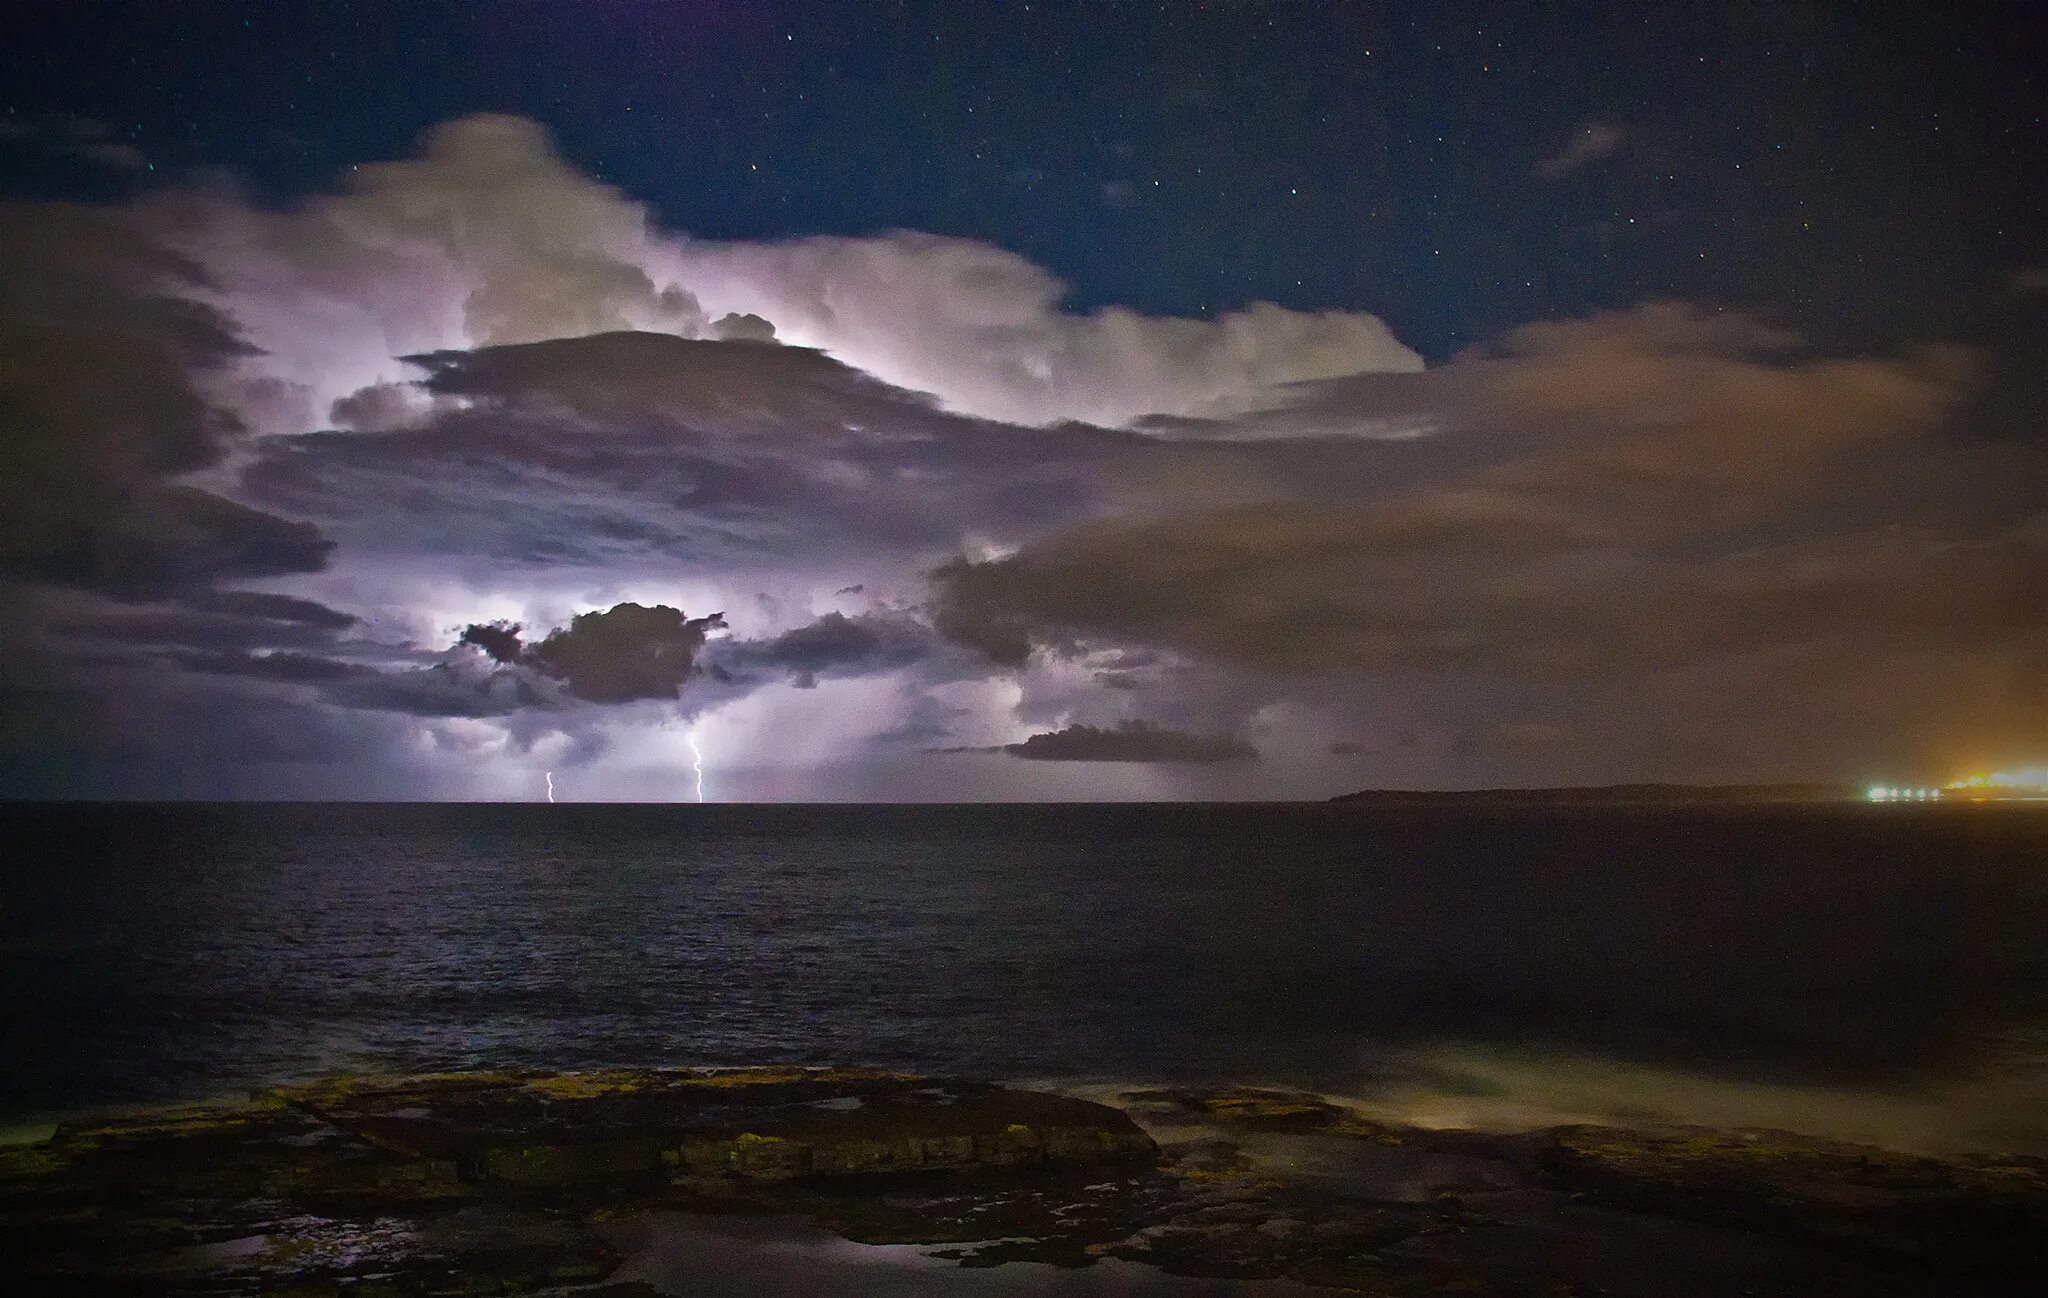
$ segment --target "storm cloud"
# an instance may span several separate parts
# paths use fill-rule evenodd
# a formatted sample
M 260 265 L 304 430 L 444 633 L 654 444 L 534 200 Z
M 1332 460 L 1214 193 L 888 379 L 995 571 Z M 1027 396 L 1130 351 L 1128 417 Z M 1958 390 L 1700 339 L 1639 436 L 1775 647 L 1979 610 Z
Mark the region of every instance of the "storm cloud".
M 660 230 L 644 206 L 567 164 L 535 121 L 481 113 L 427 131 L 415 157 L 352 167 L 341 190 L 274 212 L 215 193 L 166 195 L 144 205 L 146 219 L 206 268 L 264 358 L 244 368 L 244 401 L 271 400 L 252 420 L 296 432 L 336 411 L 352 422 L 365 416 L 361 395 L 404 376 L 396 355 L 645 329 L 694 338 L 775 340 L 820 350 L 902 389 L 930 392 L 950 410 L 1031 425 L 1076 419 L 1115 424 L 1156 413 L 1193 415 L 1254 406 L 1273 385 L 1376 369 L 1417 370 L 1420 359 L 1366 312 L 1297 312 L 1262 302 L 1209 319 L 1155 317 L 1116 307 L 1078 315 L 1060 307 L 1067 288 L 1043 267 L 988 243 L 902 231 L 873 236 L 758 243 L 700 241 Z
M 1815 358 L 1792 352 L 1794 341 L 1747 320 L 1659 306 L 1582 321 L 1529 327 L 1429 374 L 1438 404 L 1379 407 L 1342 381 L 1305 391 L 1293 418 L 1312 418 L 1324 428 L 1428 417 L 1434 437 L 1484 444 L 1485 454 L 1419 486 L 1355 504 L 1279 500 L 1162 517 L 1088 522 L 1000 558 L 939 568 L 941 629 L 1002 663 L 1022 664 L 1036 645 L 1089 636 L 1166 645 L 1266 670 L 1300 672 L 1482 664 L 1535 671 L 1729 651 L 1728 626 L 1742 639 L 1796 638 L 1858 601 L 1841 588 L 1865 582 L 1869 630 L 1932 622 L 1899 603 L 1899 588 L 1942 585 L 1924 566 L 1968 568 L 1982 592 L 1980 618 L 2006 618 L 2033 574 L 2032 546 L 1994 531 L 1969 537 L 1990 549 L 1968 558 L 1954 535 L 1866 537 L 1869 525 L 1897 528 L 1896 484 L 1863 459 L 1933 430 L 1964 389 L 1968 367 L 1948 352 L 1893 359 Z M 1786 517 L 1823 496 L 1837 507 L 1832 529 Z M 1826 584 L 1840 595 L 1825 613 L 1800 590 Z
M 1003 746 L 1001 750 L 1015 757 L 1043 761 L 1167 763 L 1216 763 L 1256 761 L 1258 751 L 1245 741 L 1229 736 L 1201 736 L 1132 721 L 1107 729 L 1077 723 L 1057 731 L 1034 734 L 1023 741 Z
M 912 761 L 1042 796 L 1317 795 L 1366 777 L 1394 783 L 1834 774 L 1842 752 L 1955 761 L 2048 728 L 2048 468 L 2036 439 L 1988 434 L 1970 419 L 1984 358 L 1952 345 L 1869 352 L 1818 348 L 1773 320 L 1670 301 L 1522 325 L 1427 368 L 1372 315 L 1250 305 L 1197 321 L 1067 307 L 1058 279 L 1011 251 L 923 233 L 727 244 L 665 231 L 639 202 L 569 166 L 531 122 L 483 116 L 437 127 L 412 159 L 364 164 L 325 195 L 259 206 L 222 187 L 158 192 L 122 207 L 0 209 L 0 403 L 10 472 L 0 479 L 0 566 L 12 612 L 2 643 L 25 717 L 9 744 L 55 743 L 68 706 L 95 760 L 141 781 L 199 715 L 321 791 L 351 791 L 351 761 L 459 793 L 525 796 L 539 771 L 582 765 L 666 797 L 694 726 L 727 787 L 782 796 L 824 770 L 862 796 L 936 796 Z
M 624 602 L 607 610 L 578 614 L 568 627 L 555 631 L 528 650 L 524 657 L 567 682 L 569 689 L 579 697 L 599 704 L 674 697 L 689 678 L 698 673 L 697 654 L 710 630 L 725 625 L 720 613 L 689 619 L 680 610 L 663 605 L 648 607 Z
M 809 623 L 760 641 L 733 644 L 719 659 L 720 667 L 739 672 L 764 669 L 785 673 L 799 689 L 814 689 L 820 678 L 881 674 L 923 662 L 946 650 L 945 643 L 930 626 L 904 614 L 851 616 L 833 611 Z
M 454 646 L 427 667 L 398 670 L 346 669 L 335 674 L 348 685 L 332 696 L 346 705 L 459 716 L 490 716 L 530 709 L 561 709 L 583 704 L 614 705 L 646 700 L 675 701 L 687 682 L 703 672 L 698 657 L 710 632 L 724 627 L 719 614 L 693 618 L 670 606 L 622 603 L 607 609 L 585 611 L 532 645 L 523 644 L 517 624 L 472 624 L 463 628 Z
M 200 267 L 164 249 L 122 213 L 64 206 L 0 204 L 0 433 L 7 466 L 0 478 L 0 572 L 22 578 L 83 585 L 133 598 L 230 577 L 262 577 L 319 569 L 330 547 L 310 525 L 271 516 L 174 478 L 218 464 L 243 430 L 205 395 L 208 380 L 248 353 L 231 317 L 192 299 L 207 283 Z
M 1171 649 L 1326 695 L 1376 679 L 1434 692 L 1462 680 L 1467 697 L 1521 710 L 1572 697 L 1582 749 L 1639 755 L 1696 730 L 1695 751 L 1726 751 L 1729 732 L 1811 719 L 1792 744 L 1803 760 L 1826 760 L 1825 748 L 1880 747 L 1907 713 L 1922 739 L 1954 754 L 1989 735 L 2020 743 L 2048 714 L 2037 671 L 2048 662 L 2048 555 L 2038 506 L 2048 479 L 2039 451 L 1959 437 L 1945 423 L 1974 379 L 1967 356 L 1947 350 L 1888 357 L 1826 357 L 1753 320 L 1665 305 L 1522 329 L 1395 389 L 1379 377 L 1304 387 L 1298 403 L 1243 423 L 1312 424 L 1324 437 L 1352 422 L 1368 437 L 1405 422 L 1469 452 L 1417 484 L 1349 504 L 1280 500 L 1166 516 L 1089 521 L 1002 556 L 941 566 L 936 624 L 951 637 L 1014 669 L 1093 644 L 1137 644 Z M 1541 717 L 1502 726 L 1473 719 L 1472 733 L 1555 733 Z M 1915 680 L 1908 696 L 1879 701 L 1886 680 Z M 1630 714 L 1683 716 L 1660 732 Z

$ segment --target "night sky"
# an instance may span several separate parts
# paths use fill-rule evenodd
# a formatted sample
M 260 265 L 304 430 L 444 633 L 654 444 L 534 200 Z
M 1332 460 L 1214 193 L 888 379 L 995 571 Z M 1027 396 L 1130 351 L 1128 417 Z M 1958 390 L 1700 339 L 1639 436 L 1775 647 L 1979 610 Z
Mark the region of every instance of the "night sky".
M 208 3 L 35 5 L 0 52 L 0 574 L 9 615 L 0 648 L 0 791 L 20 796 L 540 797 L 693 798 L 693 738 L 714 798 L 1318 797 L 1347 789 L 1686 779 L 1938 780 L 1977 765 L 2039 765 L 2048 738 L 2048 21 L 2033 4 L 1590 4 Z

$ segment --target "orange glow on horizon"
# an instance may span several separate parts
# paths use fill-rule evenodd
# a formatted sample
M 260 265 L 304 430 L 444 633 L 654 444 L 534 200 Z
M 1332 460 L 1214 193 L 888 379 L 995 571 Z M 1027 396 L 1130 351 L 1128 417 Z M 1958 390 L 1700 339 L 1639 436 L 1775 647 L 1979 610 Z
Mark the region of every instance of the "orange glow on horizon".
M 2012 771 L 1978 772 L 1953 781 L 1945 787 L 1951 789 L 2025 789 L 2048 792 L 2048 767 L 2031 767 Z

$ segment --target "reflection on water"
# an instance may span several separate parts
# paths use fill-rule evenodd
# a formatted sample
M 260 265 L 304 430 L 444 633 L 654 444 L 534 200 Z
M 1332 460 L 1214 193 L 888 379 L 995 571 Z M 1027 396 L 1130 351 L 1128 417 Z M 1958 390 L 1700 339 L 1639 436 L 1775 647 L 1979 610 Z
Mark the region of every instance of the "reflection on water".
M 637 1219 L 623 1228 L 620 1241 L 629 1258 L 610 1283 L 644 1280 L 666 1294 L 708 1298 L 808 1298 L 820 1294 L 858 1294 L 870 1298 L 1001 1298 L 1006 1295 L 1045 1295 L 1056 1298 L 1296 1298 L 1336 1292 L 1282 1281 L 1243 1281 L 1178 1277 L 1134 1263 L 1106 1259 L 1084 1268 L 1066 1269 L 1037 1263 L 1011 1262 L 995 1267 L 965 1267 L 915 1246 L 855 1244 L 807 1223 L 787 1218 L 744 1218 L 664 1212 Z

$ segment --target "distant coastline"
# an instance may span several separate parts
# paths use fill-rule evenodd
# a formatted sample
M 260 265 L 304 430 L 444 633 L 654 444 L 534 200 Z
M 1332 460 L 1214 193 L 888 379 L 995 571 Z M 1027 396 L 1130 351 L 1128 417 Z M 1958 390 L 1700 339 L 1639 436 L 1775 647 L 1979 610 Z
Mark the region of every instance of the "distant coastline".
M 1419 790 L 1373 789 L 1337 795 L 1329 801 L 1386 805 L 1433 804 L 1575 804 L 1629 805 L 1742 804 L 1801 804 L 1865 800 L 1864 791 L 1854 786 L 1818 783 L 1703 785 L 1661 783 L 1636 783 L 1611 785 L 1463 790 Z

